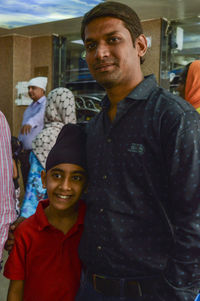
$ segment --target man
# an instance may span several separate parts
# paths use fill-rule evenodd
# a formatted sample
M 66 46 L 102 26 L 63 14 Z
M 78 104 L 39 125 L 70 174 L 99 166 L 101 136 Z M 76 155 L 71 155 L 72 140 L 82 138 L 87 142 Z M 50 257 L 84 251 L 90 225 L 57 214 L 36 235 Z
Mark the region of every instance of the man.
M 5 117 L 0 110 L 0 271 L 1 269 L 1 264 L 2 254 L 5 242 L 7 238 L 9 228 L 9 224 L 13 222 L 16 218 L 15 203 L 14 193 L 13 174 L 12 160 L 11 141 L 11 135 L 9 127 Z
M 107 1 L 96 6 L 84 16 L 81 31 L 86 50 L 86 58 L 91 74 L 106 89 L 107 95 L 102 102 L 102 111 L 87 124 L 87 155 L 89 174 L 89 184 L 87 196 L 87 210 L 83 235 L 81 240 L 79 253 L 84 267 L 81 287 L 75 301 L 123 300 L 184 301 L 193 301 L 200 285 L 200 120 L 197 112 L 181 98 L 171 94 L 157 85 L 154 75 L 143 77 L 140 64 L 147 50 L 147 43 L 139 18 L 131 8 L 123 4 Z
M 28 83 L 28 92 L 29 96 L 33 101 L 28 107 L 25 111 L 23 116 L 22 127 L 18 138 L 23 144 L 23 151 L 20 155 L 21 168 L 23 177 L 24 187 L 25 189 L 26 185 L 27 179 L 30 166 L 29 163 L 29 155 L 32 148 L 32 142 L 34 139 L 40 132 L 43 128 L 44 120 L 44 116 L 46 101 L 45 93 L 47 84 L 47 77 L 37 77 L 32 79 Z

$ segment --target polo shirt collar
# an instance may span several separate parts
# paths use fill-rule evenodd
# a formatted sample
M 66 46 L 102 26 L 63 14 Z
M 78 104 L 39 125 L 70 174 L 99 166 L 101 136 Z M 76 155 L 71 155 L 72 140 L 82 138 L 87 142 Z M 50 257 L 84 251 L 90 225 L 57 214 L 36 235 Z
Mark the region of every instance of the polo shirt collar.
M 151 74 L 152 75 L 145 76 L 143 81 L 130 92 L 125 98 L 126 101 L 126 99 L 133 100 L 144 100 L 148 99 L 149 95 L 155 88 L 158 85 L 156 81 L 155 75 Z M 110 104 L 110 102 L 107 96 L 107 94 L 102 100 L 101 105 L 103 109 L 105 109 L 109 108 Z M 118 105 L 120 105 L 121 102 L 120 101 Z
M 38 230 L 41 231 L 42 231 L 47 227 L 51 226 L 45 214 L 44 209 L 49 206 L 49 201 L 48 199 L 44 199 L 46 200 L 39 201 L 35 215 L 36 221 L 37 219 Z M 83 225 L 84 221 L 85 212 L 86 208 L 85 204 L 81 199 L 79 202 L 78 216 L 77 221 L 74 226 L 77 228 L 81 225 Z
M 31 105 L 36 104 L 40 104 L 46 101 L 46 96 L 45 95 L 40 98 L 40 99 L 35 102 L 33 101 L 31 104 Z
M 44 228 L 49 227 L 47 226 L 51 226 L 50 225 L 46 216 L 44 210 L 48 205 L 49 207 L 49 200 L 47 199 L 45 200 L 39 201 L 36 211 L 35 215 L 37 222 L 39 232 L 40 231 L 44 230 Z
M 46 96 L 45 95 L 41 97 L 37 102 L 41 103 L 45 101 L 46 100 Z

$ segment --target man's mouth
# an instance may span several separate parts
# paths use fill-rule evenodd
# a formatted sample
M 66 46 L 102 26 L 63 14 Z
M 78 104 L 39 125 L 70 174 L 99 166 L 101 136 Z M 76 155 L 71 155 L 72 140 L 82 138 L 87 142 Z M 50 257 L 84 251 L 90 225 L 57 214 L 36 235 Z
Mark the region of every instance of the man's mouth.
M 112 68 L 114 64 L 112 63 L 104 63 L 100 64 L 96 64 L 94 67 L 95 70 L 98 71 L 107 71 L 111 66 Z

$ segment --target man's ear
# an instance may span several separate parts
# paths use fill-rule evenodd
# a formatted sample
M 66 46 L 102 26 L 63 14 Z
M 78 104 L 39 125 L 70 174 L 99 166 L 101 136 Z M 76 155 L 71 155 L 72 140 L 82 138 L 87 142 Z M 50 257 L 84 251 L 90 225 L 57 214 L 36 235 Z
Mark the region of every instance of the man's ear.
M 136 38 L 135 45 L 136 49 L 137 47 L 139 57 L 143 57 L 146 53 L 147 49 L 147 40 L 144 34 L 141 34 L 140 36 Z
M 46 173 L 43 169 L 41 172 L 41 176 L 42 184 L 43 188 L 46 188 Z

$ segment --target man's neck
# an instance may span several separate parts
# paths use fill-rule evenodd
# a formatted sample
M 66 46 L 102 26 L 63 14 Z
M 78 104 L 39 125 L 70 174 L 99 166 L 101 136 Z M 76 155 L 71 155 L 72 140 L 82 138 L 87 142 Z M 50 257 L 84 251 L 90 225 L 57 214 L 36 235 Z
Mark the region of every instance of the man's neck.
M 116 115 L 117 111 L 117 104 L 125 98 L 129 93 L 135 89 L 138 84 L 143 80 L 143 76 L 141 76 L 141 79 L 137 82 L 130 85 L 120 85 L 106 89 L 107 95 L 110 101 L 110 107 L 108 113 L 108 115 L 111 121 L 113 121 Z

